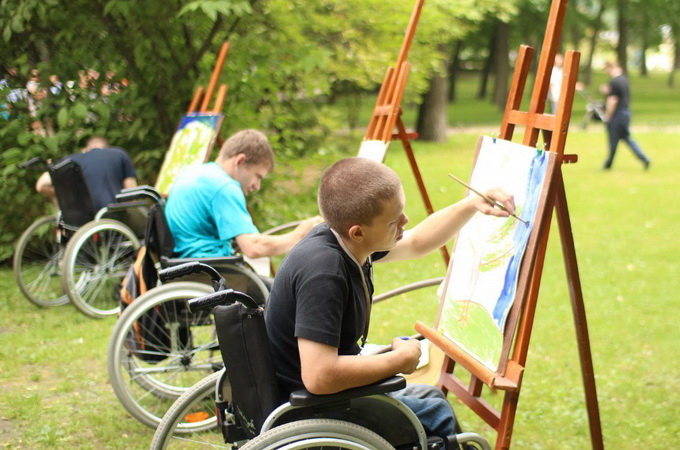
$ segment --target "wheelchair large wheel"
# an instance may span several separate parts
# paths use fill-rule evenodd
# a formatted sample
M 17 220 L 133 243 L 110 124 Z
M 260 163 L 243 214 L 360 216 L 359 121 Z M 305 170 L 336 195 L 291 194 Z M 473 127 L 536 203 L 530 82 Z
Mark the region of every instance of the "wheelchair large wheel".
M 58 227 L 57 216 L 43 216 L 32 223 L 21 236 L 17 242 L 13 259 L 13 271 L 19 288 L 26 298 L 37 306 L 44 307 L 60 306 L 70 301 L 62 290 L 61 281 L 60 263 L 63 253 L 63 247 L 57 240 Z
M 62 265 L 62 288 L 76 308 L 90 317 L 99 318 L 117 314 L 119 310 L 119 300 L 118 293 L 122 280 L 134 259 L 136 250 L 140 247 L 140 241 L 131 229 L 119 221 L 108 219 L 103 219 L 88 223 L 79 229 L 71 238 L 65 252 Z
M 307 449 L 318 449 L 389 450 L 394 448 L 390 443 L 372 431 L 353 423 L 331 419 L 309 419 L 292 422 L 273 428 L 258 436 L 244 445 L 241 450 L 259 450 L 294 449 L 298 450 Z
M 199 382 L 179 397 L 165 415 L 155 432 L 151 446 L 151 450 L 159 450 L 202 447 L 217 448 L 230 448 L 231 444 L 225 444 L 223 437 L 215 416 L 216 394 L 221 396 L 230 394 L 231 390 L 223 370 L 210 375 Z M 223 384 L 217 393 L 216 386 L 219 381 Z M 228 399 L 220 397 L 220 401 L 228 401 Z
M 153 428 L 157 427 L 163 416 L 177 398 L 200 380 L 223 367 L 213 321 L 209 312 L 193 315 L 186 309 L 186 300 L 214 292 L 210 285 L 194 282 L 175 282 L 163 285 L 150 290 L 138 298 L 124 310 L 114 328 L 108 350 L 108 368 L 110 381 L 117 396 L 127 411 L 141 422 Z

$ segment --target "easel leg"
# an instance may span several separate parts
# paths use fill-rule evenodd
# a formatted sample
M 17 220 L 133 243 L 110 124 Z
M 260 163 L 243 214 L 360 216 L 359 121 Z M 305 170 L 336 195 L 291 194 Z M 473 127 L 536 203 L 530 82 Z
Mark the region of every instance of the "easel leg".
M 398 135 L 404 147 L 421 194 L 428 214 L 432 214 L 434 211 L 415 158 L 412 148 L 408 139 L 405 127 L 400 116 L 396 121 Z M 447 247 L 443 246 L 440 251 L 444 259 L 445 264 L 448 265 L 450 257 Z
M 594 373 L 586 316 L 575 250 L 567 204 L 565 188 L 561 172 L 557 176 L 557 192 L 555 205 L 569 287 L 579 351 L 590 429 L 592 448 L 598 450 L 604 449 Z
M 506 392 L 501 412 L 501 420 L 497 432 L 496 450 L 509 450 L 516 413 L 519 397 L 519 392 Z

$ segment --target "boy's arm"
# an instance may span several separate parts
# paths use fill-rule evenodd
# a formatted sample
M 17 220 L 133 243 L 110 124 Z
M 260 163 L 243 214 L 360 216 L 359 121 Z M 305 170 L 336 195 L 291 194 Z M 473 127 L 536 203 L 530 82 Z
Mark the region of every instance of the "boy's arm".
M 128 177 L 123 180 L 122 186 L 124 190 L 129 188 L 136 187 L 137 185 L 137 179 L 134 177 Z
M 277 235 L 270 235 L 255 233 L 251 233 L 238 235 L 235 239 L 240 251 L 246 256 L 250 258 L 268 257 L 282 254 L 287 252 L 298 242 L 316 225 L 322 221 L 321 217 L 316 216 L 303 221 L 292 231 L 288 233 Z
M 605 122 L 609 122 L 611 119 L 618 104 L 619 99 L 620 98 L 616 95 L 611 94 L 607 96 L 605 106 Z
M 44 172 L 39 178 L 36 183 L 36 191 L 41 194 L 51 199 L 54 199 L 56 195 L 54 190 L 54 186 L 52 184 L 51 178 L 48 172 Z
M 338 355 L 338 348 L 303 338 L 298 338 L 298 347 L 300 356 L 302 375 L 302 380 L 307 390 L 316 395 L 330 394 L 351 388 L 367 385 L 381 380 L 399 373 L 413 373 L 419 361 L 421 351 L 420 343 L 415 340 L 408 340 L 394 339 L 393 344 L 393 350 L 382 354 L 368 356 L 352 355 Z
M 430 215 L 411 230 L 405 233 L 403 237 L 385 257 L 375 262 L 388 262 L 419 258 L 426 255 L 450 241 L 471 218 L 478 210 L 484 214 L 502 217 L 508 217 L 509 213 L 500 209 L 495 208 L 481 197 L 476 195 L 472 195 Z M 502 203 L 509 212 L 514 213 L 515 206 L 513 197 L 499 189 L 492 189 L 485 192 L 487 196 Z

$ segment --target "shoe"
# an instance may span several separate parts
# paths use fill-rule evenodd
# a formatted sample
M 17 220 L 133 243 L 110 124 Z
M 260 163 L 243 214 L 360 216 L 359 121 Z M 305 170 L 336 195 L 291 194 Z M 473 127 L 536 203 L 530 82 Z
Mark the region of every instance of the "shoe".
M 651 162 L 650 160 L 645 160 L 647 161 L 643 161 L 644 170 L 648 170 Z

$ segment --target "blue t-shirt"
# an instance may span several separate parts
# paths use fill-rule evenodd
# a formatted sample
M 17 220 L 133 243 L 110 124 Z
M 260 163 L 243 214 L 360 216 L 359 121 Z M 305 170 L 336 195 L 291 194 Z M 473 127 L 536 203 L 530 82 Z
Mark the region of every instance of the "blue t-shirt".
M 173 183 L 165 208 L 165 214 L 175 242 L 175 255 L 184 258 L 215 257 L 234 255 L 232 240 L 242 234 L 253 234 L 258 232 L 247 209 L 245 196 L 239 183 L 233 179 L 217 163 L 212 162 L 203 164 L 190 166 L 183 170 Z

